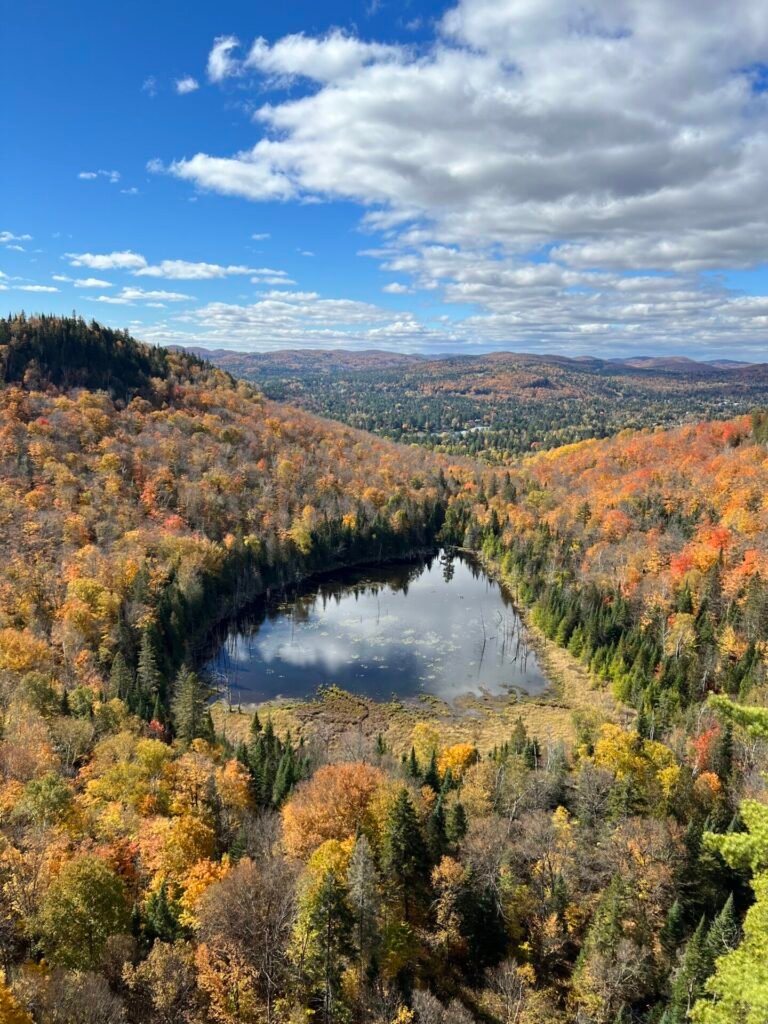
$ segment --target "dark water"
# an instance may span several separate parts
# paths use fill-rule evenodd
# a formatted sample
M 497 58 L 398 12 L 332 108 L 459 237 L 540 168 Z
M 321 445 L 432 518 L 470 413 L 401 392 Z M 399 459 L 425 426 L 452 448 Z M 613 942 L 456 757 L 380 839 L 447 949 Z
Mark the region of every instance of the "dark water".
M 336 684 L 345 690 L 378 699 L 405 698 L 427 693 L 449 700 L 470 692 L 498 695 L 517 689 L 536 694 L 547 683 L 526 640 L 519 617 L 507 595 L 473 561 L 443 553 L 428 560 L 343 571 L 301 587 L 293 593 L 259 603 L 229 631 L 207 669 L 233 701 L 260 701 L 276 697 L 310 697 L 320 685 Z

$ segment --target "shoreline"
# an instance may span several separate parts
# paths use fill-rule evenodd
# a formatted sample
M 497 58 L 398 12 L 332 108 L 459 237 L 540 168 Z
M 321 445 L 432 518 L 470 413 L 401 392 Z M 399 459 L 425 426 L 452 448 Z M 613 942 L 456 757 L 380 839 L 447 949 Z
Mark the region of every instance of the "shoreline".
M 483 558 L 480 553 L 457 548 L 462 555 L 472 557 L 487 575 L 501 587 L 513 603 L 549 685 L 537 695 L 515 693 L 501 696 L 467 693 L 451 703 L 428 693 L 400 700 L 379 701 L 332 686 L 319 690 L 316 696 L 304 699 L 284 698 L 228 706 L 223 699 L 210 705 L 217 731 L 235 745 L 246 737 L 254 710 L 262 717 L 270 716 L 277 732 L 322 742 L 330 753 L 373 742 L 380 733 L 391 752 L 399 756 L 410 748 L 410 735 L 417 722 L 428 722 L 440 730 L 442 743 L 474 742 L 483 754 L 507 739 L 519 717 L 531 735 L 548 744 L 575 739 L 573 712 L 597 713 L 607 720 L 622 721 L 629 713 L 616 702 L 606 684 L 599 683 L 576 658 L 550 640 L 531 622 L 527 610 L 515 603 L 512 582 L 501 573 L 497 565 Z

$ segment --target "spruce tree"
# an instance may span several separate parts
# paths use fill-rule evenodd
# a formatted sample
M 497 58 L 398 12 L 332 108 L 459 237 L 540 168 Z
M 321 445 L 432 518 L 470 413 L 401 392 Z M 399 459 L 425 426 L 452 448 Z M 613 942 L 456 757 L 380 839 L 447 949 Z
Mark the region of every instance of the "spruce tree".
M 378 887 L 379 878 L 369 841 L 363 832 L 356 839 L 347 874 L 350 902 L 355 918 L 355 936 L 358 950 L 360 978 L 362 978 L 369 964 L 375 948 L 378 905 L 379 904 Z
M 668 958 L 672 958 L 682 940 L 684 932 L 684 924 L 682 907 L 680 901 L 676 898 L 669 910 L 659 936 L 661 944 Z
M 733 895 L 731 894 L 714 920 L 707 934 L 706 941 L 706 951 L 710 961 L 710 970 L 714 965 L 714 961 L 719 957 L 731 952 L 738 944 L 740 929 L 735 913 Z
M 390 809 L 385 826 L 382 854 L 382 866 L 386 876 L 402 898 L 405 921 L 409 920 L 412 893 L 420 889 L 428 869 L 428 857 L 415 809 L 407 789 L 403 787 L 399 791 Z
M 437 764 L 437 755 L 433 749 L 431 756 L 429 765 L 423 777 L 424 784 L 430 787 L 435 792 L 439 792 L 440 788 L 440 782 Z
M 339 1011 L 344 1009 L 341 1003 L 341 982 L 345 962 L 354 952 L 353 940 L 354 919 L 347 902 L 347 893 L 342 881 L 329 869 L 315 891 L 309 896 L 299 921 L 299 930 L 304 935 L 302 964 L 320 1008 L 319 1019 L 325 1024 L 331 1024 L 340 1018 Z
M 144 934 L 151 943 L 157 940 L 165 942 L 173 942 L 182 933 L 178 918 L 178 907 L 169 899 L 166 881 L 163 881 L 158 889 L 151 894 L 146 904 Z
M 142 695 L 146 699 L 155 695 L 159 691 L 161 679 L 158 667 L 154 643 L 149 628 L 142 631 L 138 662 L 137 677 L 137 682 Z
M 468 824 L 465 809 L 462 802 L 458 801 L 450 807 L 447 817 L 445 830 L 448 841 L 456 846 L 466 835 Z
M 176 678 L 172 703 L 173 724 L 176 735 L 183 743 L 189 743 L 206 732 L 207 726 L 206 692 L 197 674 L 182 666 Z
M 445 819 L 442 798 L 438 797 L 432 812 L 427 820 L 426 829 L 426 843 L 429 856 L 434 863 L 439 863 L 447 844 Z
M 690 1010 L 702 991 L 704 982 L 710 972 L 711 962 L 706 949 L 707 926 L 703 915 L 696 929 L 688 942 L 678 970 L 673 979 L 671 989 L 670 1007 L 675 1024 L 684 1024 Z
M 122 653 L 118 651 L 113 660 L 110 673 L 110 678 L 109 691 L 110 697 L 116 697 L 124 700 L 130 692 L 133 685 L 133 674 L 128 666 Z

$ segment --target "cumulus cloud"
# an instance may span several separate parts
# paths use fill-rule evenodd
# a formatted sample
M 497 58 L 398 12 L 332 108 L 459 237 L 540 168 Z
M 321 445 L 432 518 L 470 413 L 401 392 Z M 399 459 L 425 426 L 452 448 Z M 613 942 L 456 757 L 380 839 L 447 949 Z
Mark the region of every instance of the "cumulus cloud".
M 77 177 L 82 180 L 96 180 L 100 178 L 105 178 L 112 184 L 119 182 L 121 176 L 119 171 L 115 170 L 110 170 L 100 169 L 96 171 L 80 171 Z
M 77 288 L 99 288 L 112 287 L 112 283 L 103 279 L 93 277 L 85 278 L 72 278 L 66 275 L 52 275 L 53 280 L 60 282 L 70 283 Z
M 200 280 L 222 278 L 234 275 L 243 275 L 256 272 L 251 268 L 241 265 L 230 265 L 226 266 L 204 262 L 193 262 L 182 260 L 164 260 L 156 265 L 144 265 L 134 271 L 134 276 L 145 276 L 184 280 Z
M 33 237 L 29 234 L 24 234 L 18 235 L 8 230 L 0 231 L 0 244 L 8 246 L 12 243 L 15 243 L 25 241 L 30 241 Z
M 129 250 L 123 250 L 104 254 L 82 253 L 69 253 L 65 254 L 71 265 L 77 267 L 85 267 L 98 270 L 119 269 L 138 269 L 146 266 L 147 262 L 144 257 Z
M 233 36 L 219 36 L 215 40 L 207 60 L 207 72 L 209 80 L 213 82 L 219 82 L 226 78 L 238 73 L 239 62 L 234 58 L 233 53 L 239 46 L 239 40 Z
M 192 76 L 187 75 L 175 81 L 175 89 L 178 95 L 185 95 L 196 91 L 199 87 L 199 82 Z
M 296 282 L 288 276 L 286 271 L 264 267 L 253 270 L 253 275 L 250 279 L 251 283 L 282 286 L 289 285 L 294 285 Z
M 334 30 L 320 38 L 309 37 L 302 33 L 287 35 L 271 46 L 264 38 L 256 39 L 243 65 L 235 65 L 233 70 L 241 71 L 246 68 L 279 78 L 305 77 L 321 83 L 338 82 L 370 64 L 396 59 L 402 55 L 402 48 L 398 47 L 361 41 L 339 30 Z
M 294 347 L 373 347 L 388 346 L 415 350 L 445 338 L 422 324 L 409 313 L 393 313 L 374 304 L 348 299 L 326 298 L 315 292 L 274 289 L 262 294 L 256 302 L 248 305 L 214 302 L 174 317 L 172 322 L 160 323 L 142 335 L 147 339 L 161 343 L 198 344 L 213 348 L 222 347 L 247 350 Z
M 178 302 L 191 299 L 190 295 L 176 292 L 161 290 L 146 290 L 135 287 L 124 287 L 118 294 L 113 296 L 103 295 L 95 297 L 93 301 L 109 304 L 120 305 L 127 305 L 142 301 L 148 305 L 155 303 Z
M 768 220 L 768 106 L 761 80 L 768 51 L 768 7 L 760 0 L 732 0 L 726 19 L 717 0 L 584 0 L 462 0 L 442 17 L 431 46 L 420 50 L 372 42 L 336 31 L 317 37 L 293 34 L 269 43 L 260 37 L 246 53 L 231 35 L 215 39 L 207 70 L 212 81 L 261 76 L 275 89 L 301 76 L 310 86 L 257 108 L 252 147 L 234 154 L 201 152 L 172 162 L 163 170 L 205 189 L 258 201 L 343 199 L 360 203 L 366 229 L 382 233 L 391 269 L 450 301 L 472 307 L 464 327 L 494 344 L 607 337 L 638 346 L 682 335 L 709 345 L 733 332 L 748 346 L 765 337 L 766 323 L 751 305 L 725 289 L 717 291 L 704 270 L 751 268 L 763 262 Z M 640 274 L 647 284 L 627 303 L 625 276 Z M 653 284 L 653 275 L 666 275 L 672 283 L 667 290 Z

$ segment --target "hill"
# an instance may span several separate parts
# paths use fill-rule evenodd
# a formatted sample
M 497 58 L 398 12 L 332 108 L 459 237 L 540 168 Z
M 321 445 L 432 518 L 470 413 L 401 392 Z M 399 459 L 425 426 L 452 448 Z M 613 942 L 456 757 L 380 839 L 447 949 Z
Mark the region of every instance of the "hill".
M 520 1024 L 684 1020 L 692 1004 L 714 1024 L 747 1018 L 741 1009 L 759 1005 L 766 936 L 766 784 L 768 720 L 768 414 L 620 435 L 537 453 L 499 468 L 401 446 L 264 398 L 249 384 L 195 358 L 148 352 L 120 331 L 113 339 L 97 325 L 49 320 L 33 346 L 15 321 L 2 324 L 16 361 L 0 392 L 0 911 L 0 1002 L 39 1024 L 284 1024 L 317 1016 L 357 1024 Z M 461 737 L 441 731 L 429 701 L 408 709 L 333 692 L 295 713 L 287 706 L 211 712 L 194 657 L 210 625 L 264 589 L 337 565 L 401 555 L 440 542 L 472 550 L 510 587 L 547 655 L 556 650 L 563 675 L 544 703 L 567 714 L 569 673 L 579 671 L 586 696 L 572 722 L 573 743 L 529 732 L 522 700 L 472 708 Z M 68 377 L 56 354 L 85 332 L 83 350 L 113 346 L 117 365 L 135 366 L 135 386 L 118 393 L 107 358 L 92 379 L 82 367 Z M 477 724 L 496 709 L 509 734 L 486 746 Z M 624 704 L 626 729 L 608 715 L 603 690 Z M 328 708 L 349 728 L 332 744 Z
M 308 410 L 399 441 L 421 444 L 445 453 L 471 455 L 498 462 L 514 455 L 594 437 L 605 437 L 624 429 L 640 429 L 736 415 L 768 403 L 768 365 L 722 365 L 672 358 L 609 360 L 503 353 L 474 356 L 449 356 L 431 359 L 387 353 L 302 351 L 260 354 L 219 351 L 206 356 L 233 374 L 254 382 L 271 398 L 295 403 Z
M 177 353 L 171 365 L 166 350 L 138 342 L 125 331 L 114 331 L 95 322 L 87 323 L 79 318 L 31 317 L 22 315 L 0 321 L 0 382 L 21 384 L 28 388 L 53 387 L 65 390 L 75 388 L 103 389 L 121 400 L 139 395 L 149 398 L 153 396 L 153 381 L 168 381 L 172 374 L 181 379 L 188 378 L 193 368 L 200 368 L 201 360 L 192 355 Z

